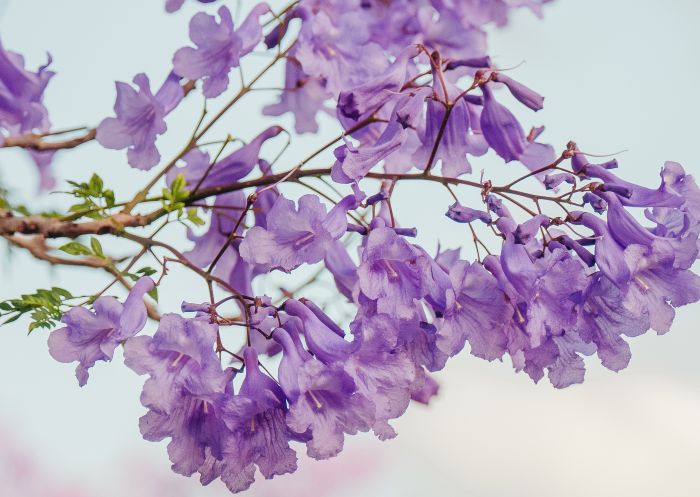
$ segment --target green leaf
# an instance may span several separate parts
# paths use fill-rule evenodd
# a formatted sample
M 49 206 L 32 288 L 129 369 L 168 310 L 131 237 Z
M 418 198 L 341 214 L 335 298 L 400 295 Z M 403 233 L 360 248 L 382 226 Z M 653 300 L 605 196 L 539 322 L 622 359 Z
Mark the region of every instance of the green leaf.
M 98 257 L 105 259 L 105 257 L 101 244 L 97 238 L 95 237 L 91 237 L 90 244 L 91 242 L 91 247 L 94 254 Z
M 93 255 L 93 252 L 89 248 L 82 244 L 74 241 L 59 247 L 59 251 L 60 250 L 71 255 L 79 256 L 80 255 Z
M 205 225 L 205 221 L 198 216 L 197 212 L 198 212 L 197 208 L 191 208 L 187 210 L 187 219 L 193 224 L 199 226 Z
M 110 189 L 106 190 L 105 189 L 103 193 L 103 197 L 105 200 L 106 204 L 108 208 L 111 208 L 115 206 L 115 198 L 114 191 Z
M 150 291 L 146 293 L 156 302 L 158 302 L 158 291 L 157 287 L 155 287 Z
M 41 328 L 50 329 L 56 326 L 56 322 L 60 320 L 63 314 L 63 307 L 68 305 L 66 301 L 74 298 L 69 291 L 58 287 L 53 287 L 50 289 L 39 289 L 33 294 L 28 294 L 22 295 L 17 299 L 8 300 L 0 303 L 0 308 L 13 315 L 8 318 L 3 324 L 14 322 L 24 315 L 28 313 L 32 320 L 29 326 L 30 334 L 34 329 Z
M 93 174 L 89 182 L 89 192 L 92 196 L 97 197 L 101 196 L 103 189 L 104 185 L 102 180 L 99 175 Z
M 158 272 L 154 269 L 150 267 L 143 267 L 135 272 L 144 276 L 150 276 L 157 273 Z
M 173 181 L 171 185 L 171 191 L 175 193 L 178 192 L 183 191 L 186 185 L 186 180 L 184 174 L 185 173 L 179 173 Z

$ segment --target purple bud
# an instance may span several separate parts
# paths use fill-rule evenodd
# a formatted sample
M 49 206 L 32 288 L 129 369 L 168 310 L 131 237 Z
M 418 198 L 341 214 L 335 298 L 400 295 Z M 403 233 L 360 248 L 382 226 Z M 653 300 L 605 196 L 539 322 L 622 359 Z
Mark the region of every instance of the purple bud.
M 574 185 L 576 184 L 576 177 L 569 173 L 558 173 L 556 174 L 550 174 L 546 175 L 544 180 L 544 184 L 547 189 L 552 189 L 556 188 L 565 182 Z
M 386 191 L 382 190 L 380 192 L 367 198 L 366 203 L 368 206 L 387 199 L 388 198 L 388 194 Z
M 631 188 L 622 185 L 608 184 L 602 184 L 599 188 L 600 191 L 609 192 L 615 193 L 623 197 L 627 198 L 631 198 L 633 192 Z
M 543 107 L 544 97 L 535 92 L 526 86 L 501 73 L 495 73 L 494 77 L 495 81 L 505 84 L 513 96 L 524 105 L 535 111 L 541 110 Z
M 582 244 L 566 235 L 562 235 L 558 240 L 567 248 L 574 251 L 590 268 L 595 264 L 595 258 L 592 253 L 585 249 L 585 248 Z M 594 242 L 594 240 L 589 240 L 590 243 Z
M 600 214 L 604 213 L 607 209 L 607 202 L 603 199 L 592 193 L 588 192 L 584 194 L 582 199 L 584 204 L 590 204 L 595 211 Z
M 468 208 L 456 202 L 450 206 L 446 214 L 447 217 L 459 223 L 470 223 L 478 219 L 479 220 L 486 224 L 491 224 L 491 219 L 488 213 L 489 212 Z
M 200 303 L 200 304 L 183 301 L 181 305 L 181 309 L 183 313 L 190 312 L 202 312 L 206 313 L 210 312 L 211 305 L 207 303 Z

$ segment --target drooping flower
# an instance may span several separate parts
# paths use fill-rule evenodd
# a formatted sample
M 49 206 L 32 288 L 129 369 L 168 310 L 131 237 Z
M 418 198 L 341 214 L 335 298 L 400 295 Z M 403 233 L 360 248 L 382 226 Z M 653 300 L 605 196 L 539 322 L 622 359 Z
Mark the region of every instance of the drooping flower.
M 464 347 L 465 341 L 470 343 L 472 355 L 489 360 L 500 358 L 506 350 L 507 338 L 504 329 L 506 324 L 512 317 L 512 308 L 507 304 L 503 292 L 499 289 L 496 279 L 478 263 L 470 264 L 464 261 L 458 261 L 449 272 L 451 287 L 446 289 L 444 309 L 441 310 L 442 317 L 437 320 L 437 346 L 446 354 L 453 356 Z
M 408 76 L 408 62 L 419 54 L 417 47 L 413 46 L 403 51 L 389 67 L 381 75 L 350 90 L 341 92 L 338 98 L 338 110 L 343 116 L 357 121 L 362 117 L 378 109 L 400 91 Z
M 97 128 L 96 140 L 105 148 L 118 150 L 128 148 L 127 156 L 129 164 L 136 169 L 148 170 L 158 164 L 160 156 L 155 144 L 157 136 L 163 134 L 167 129 L 164 117 L 177 106 L 184 94 L 176 75 L 171 74 L 155 95 L 151 93 L 149 78 L 141 72 L 133 80 L 138 89 L 122 82 L 116 82 L 117 97 L 114 108 L 117 117 L 104 119 Z
M 283 357 L 280 365 L 279 378 L 280 384 L 290 402 L 287 423 L 291 430 L 300 435 L 308 434 L 307 451 L 308 455 L 316 459 L 325 459 L 335 456 L 342 450 L 344 435 L 369 430 L 373 422 L 374 406 L 368 399 L 357 393 L 357 388 L 353 380 L 342 368 L 340 364 L 326 365 L 298 348 L 286 330 L 278 329 L 273 337 L 283 346 Z
M 490 147 L 507 162 L 518 160 L 533 171 L 552 163 L 555 158 L 554 149 L 549 145 L 539 143 L 526 136 L 521 125 L 514 115 L 504 106 L 495 100 L 489 84 L 484 84 L 482 88 L 484 103 L 480 119 L 481 130 Z
M 222 408 L 223 421 L 231 433 L 224 448 L 224 459 L 221 478 L 231 491 L 238 492 L 247 489 L 254 480 L 254 474 L 256 465 L 265 478 L 269 479 L 275 476 L 295 471 L 297 458 L 294 450 L 289 447 L 291 435 L 285 421 L 286 407 L 286 398 L 280 387 L 274 380 L 262 373 L 258 365 L 258 358 L 254 349 L 247 347 L 243 352 L 246 370 L 246 376 L 237 395 L 227 397 Z
M 493 74 L 493 80 L 504 84 L 513 96 L 524 105 L 535 111 L 541 110 L 543 107 L 544 98 L 540 95 L 521 83 L 500 72 L 498 72 Z
M 188 476 L 200 470 L 207 458 L 222 459 L 224 442 L 227 432 L 221 416 L 221 406 L 231 387 L 232 371 L 223 371 L 214 350 L 217 329 L 204 318 L 185 319 L 176 314 L 166 314 L 162 318 L 154 337 L 142 336 L 127 341 L 125 348 L 125 364 L 139 374 L 149 374 L 141 396 L 141 403 L 150 410 L 140 419 L 140 428 L 145 440 L 159 441 L 169 437 L 168 452 L 175 472 Z
M 266 217 L 267 227 L 255 226 L 248 231 L 240 247 L 241 256 L 248 262 L 258 264 L 268 264 L 274 268 L 288 272 L 304 263 L 312 264 L 321 261 L 332 242 L 339 239 L 346 230 L 347 224 L 346 215 L 349 210 L 357 207 L 359 203 L 354 195 L 347 196 L 327 213 L 325 208 L 316 195 L 303 195 L 298 202 L 298 211 L 292 201 L 280 196 Z
M 477 141 L 470 132 L 471 119 L 467 102 L 460 94 L 460 90 L 453 84 L 446 80 L 440 68 L 441 61 L 438 57 L 434 64 L 433 75 L 433 86 L 434 98 L 428 100 L 425 128 L 423 133 L 420 137 L 422 145 L 413 156 L 413 160 L 417 162 L 420 169 L 432 168 L 439 160 L 442 164 L 442 172 L 443 176 L 455 178 L 472 171 L 466 154 L 481 155 L 486 152 L 478 146 Z
M 194 80 L 204 78 L 203 95 L 209 98 L 217 97 L 226 90 L 229 84 L 229 73 L 231 69 L 239 66 L 241 57 L 252 51 L 262 38 L 262 29 L 258 18 L 271 10 L 267 4 L 261 3 L 254 7 L 238 29 L 234 29 L 234 25 L 231 13 L 225 5 L 218 9 L 219 23 L 214 16 L 203 13 L 195 14 L 190 23 L 190 38 L 197 48 L 185 47 L 180 49 L 174 54 L 173 63 L 175 72 L 185 78 Z
M 89 370 L 98 361 L 108 361 L 112 359 L 115 350 L 120 343 L 134 336 L 145 327 L 147 313 L 143 298 L 146 293 L 154 288 L 154 281 L 147 277 L 143 277 L 137 281 L 123 305 L 114 297 L 100 297 L 93 303 L 94 313 L 83 307 L 74 307 L 63 315 L 62 321 L 66 326 L 51 333 L 48 340 L 49 352 L 55 360 L 66 363 L 77 361 L 76 376 L 81 387 L 88 382 Z
M 0 127 L 4 128 L 10 135 L 21 134 L 35 130 L 42 131 L 47 131 L 49 127 L 48 113 L 43 103 L 43 97 L 46 87 L 54 73 L 46 69 L 52 60 L 34 72 L 26 70 L 24 58 L 19 54 L 6 50 L 0 42 Z
M 427 292 L 426 285 L 427 263 L 425 254 L 414 247 L 392 229 L 387 227 L 375 227 L 370 233 L 362 250 L 361 263 L 358 269 L 359 289 L 368 299 L 376 301 L 378 312 L 399 318 L 410 318 L 414 312 L 414 300 L 424 297 Z

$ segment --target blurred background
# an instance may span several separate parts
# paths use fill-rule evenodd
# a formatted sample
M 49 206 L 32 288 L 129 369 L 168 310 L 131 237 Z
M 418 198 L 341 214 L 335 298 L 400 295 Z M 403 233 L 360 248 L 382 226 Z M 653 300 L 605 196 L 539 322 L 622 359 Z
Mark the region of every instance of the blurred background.
M 509 363 L 488 363 L 464 353 L 453 359 L 438 377 L 443 387 L 431 407 L 414 406 L 396 423 L 399 437 L 383 443 L 366 436 L 351 437 L 343 454 L 330 462 L 303 461 L 297 474 L 255 484 L 249 496 L 395 496 L 528 497 L 651 496 L 696 497 L 700 494 L 700 363 L 697 359 L 699 306 L 679 309 L 672 332 L 662 337 L 651 334 L 631 340 L 633 355 L 629 368 L 616 375 L 589 359 L 586 383 L 557 392 L 544 380 L 536 386 L 523 374 L 513 374 Z M 559 150 L 572 138 L 586 152 L 604 154 L 620 151 L 621 175 L 640 183 L 657 186 L 659 170 L 666 159 L 681 162 L 691 174 L 700 174 L 697 157 L 700 65 L 697 20 L 700 8 L 695 0 L 660 2 L 625 0 L 558 0 L 546 7 L 544 22 L 525 11 L 513 14 L 509 28 L 491 31 L 490 52 L 502 68 L 522 64 L 512 75 L 546 96 L 545 109 L 535 115 L 521 112 L 524 126 L 547 124 L 545 139 Z M 170 473 L 164 444 L 147 443 L 140 437 L 137 420 L 144 413 L 138 397 L 143 380 L 121 365 L 119 352 L 112 364 L 98 363 L 86 388 L 78 388 L 71 365 L 59 364 L 48 357 L 45 330 L 26 335 L 26 322 L 0 328 L 0 496 L 203 497 L 228 495 L 219 481 L 204 489 L 196 481 Z M 0 33 L 4 47 L 25 54 L 31 69 L 43 64 L 50 50 L 57 75 L 48 87 L 46 102 L 55 128 L 92 125 L 112 113 L 115 80 L 130 81 L 137 72 L 147 72 L 156 86 L 166 76 L 173 51 L 187 43 L 187 21 L 201 5 L 189 5 L 170 17 L 163 12 L 164 0 L 0 0 Z M 0 254 L 0 300 L 54 284 L 87 294 L 104 285 L 104 276 L 95 272 L 49 268 L 5 247 Z M 471 257 L 467 235 L 443 216 L 449 201 L 439 189 L 401 186 L 397 192 L 401 222 L 419 228 L 421 242 L 434 249 L 439 238 L 446 247 L 465 246 L 464 257 Z M 95 170 L 124 198 L 146 181 L 145 174 L 125 167 L 125 155 L 92 144 L 56 157 L 55 170 L 62 190 L 65 178 L 84 180 Z M 0 182 L 35 209 L 69 205 L 70 199 L 56 194 L 37 197 L 35 170 L 21 151 L 1 151 Z M 230 132 L 248 139 L 274 121 L 259 117 L 257 110 L 274 96 L 256 91 L 219 127 L 220 137 Z M 188 135 L 203 103 L 191 97 L 169 118 L 170 132 L 158 142 L 164 158 L 172 155 Z M 201 300 L 201 285 L 185 273 L 174 272 L 161 292 L 161 310 L 177 309 L 181 300 Z M 320 141 L 304 137 L 295 139 L 287 160 L 303 157 Z M 474 170 L 502 167 L 494 157 L 473 160 Z M 338 132 L 330 118 L 320 122 L 330 137 Z M 327 155 L 317 163 L 331 165 Z M 116 242 L 109 249 L 123 250 Z

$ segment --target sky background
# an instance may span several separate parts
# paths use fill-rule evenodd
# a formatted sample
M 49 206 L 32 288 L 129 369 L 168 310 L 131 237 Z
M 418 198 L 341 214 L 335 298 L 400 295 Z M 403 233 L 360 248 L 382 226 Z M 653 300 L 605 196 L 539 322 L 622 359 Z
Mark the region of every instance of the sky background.
M 700 494 L 700 428 L 700 363 L 697 359 L 699 307 L 680 308 L 673 330 L 662 338 L 651 334 L 631 340 L 633 357 L 629 368 L 616 375 L 590 359 L 586 383 L 557 392 L 545 380 L 536 386 L 523 374 L 514 375 L 508 363 L 487 363 L 465 353 L 452 360 L 440 375 L 441 395 L 431 407 L 413 406 L 396 424 L 400 437 L 383 443 L 364 436 L 352 437 L 345 453 L 332 462 L 309 464 L 295 475 L 257 484 L 251 495 L 377 496 L 560 497 L 650 497 L 654 496 L 695 497 Z M 502 68 L 526 62 L 511 74 L 546 96 L 545 109 L 537 114 L 520 112 L 525 126 L 547 124 L 545 139 L 560 149 L 572 138 L 586 152 L 602 154 L 620 151 L 621 174 L 640 183 L 657 186 L 659 170 L 665 160 L 679 161 L 694 175 L 700 174 L 697 158 L 700 66 L 697 20 L 700 9 L 695 1 L 559 0 L 546 8 L 544 22 L 523 11 L 513 16 L 510 27 L 492 32 L 489 51 Z M 227 495 L 218 482 L 204 489 L 194 481 L 170 473 L 164 445 L 141 440 L 137 420 L 144 411 L 137 398 L 143 380 L 121 365 L 121 357 L 93 368 L 89 385 L 78 389 L 72 365 L 58 364 L 48 357 L 45 331 L 26 336 L 25 325 L 16 324 L 0 329 L 0 495 L 65 495 L 134 496 L 168 495 L 178 497 Z M 128 80 L 142 70 L 158 85 L 169 68 L 171 54 L 187 42 L 187 20 L 197 10 L 193 4 L 172 17 L 163 13 L 163 0 L 0 0 L 0 34 L 5 47 L 25 54 L 31 68 L 42 64 L 50 50 L 57 73 L 45 98 L 56 129 L 95 123 L 112 112 L 115 80 Z M 20 253 L 0 252 L 0 300 L 55 283 L 83 293 L 102 287 L 105 277 L 90 272 L 49 269 Z M 436 188 L 412 186 L 397 190 L 404 224 L 419 227 L 421 241 L 434 248 L 439 238 L 448 248 L 464 244 L 466 258 L 471 254 L 465 234 L 443 218 L 447 201 Z M 143 173 L 124 167 L 124 153 L 105 151 L 92 144 L 56 158 L 58 178 L 87 179 L 94 169 L 124 198 L 146 180 Z M 3 184 L 19 189 L 18 198 L 38 208 L 67 205 L 59 195 L 36 197 L 36 175 L 21 152 L 1 151 L 0 178 Z M 217 130 L 249 138 L 271 123 L 255 112 L 273 96 L 256 92 Z M 169 133 L 158 143 L 165 158 L 171 155 L 190 131 L 202 102 L 191 97 L 171 116 Z M 177 271 L 161 294 L 162 309 L 176 308 L 180 300 L 201 300 L 201 284 Z M 289 163 L 313 150 L 313 139 L 295 139 Z M 473 162 L 476 170 L 499 165 L 494 158 Z M 328 137 L 337 133 L 327 119 Z M 118 252 L 124 248 L 116 242 L 108 247 Z

